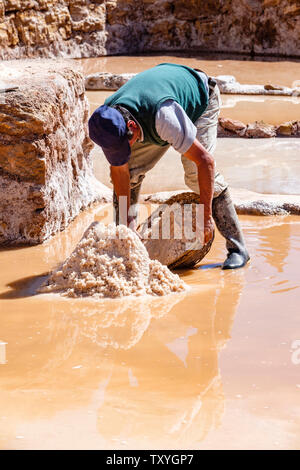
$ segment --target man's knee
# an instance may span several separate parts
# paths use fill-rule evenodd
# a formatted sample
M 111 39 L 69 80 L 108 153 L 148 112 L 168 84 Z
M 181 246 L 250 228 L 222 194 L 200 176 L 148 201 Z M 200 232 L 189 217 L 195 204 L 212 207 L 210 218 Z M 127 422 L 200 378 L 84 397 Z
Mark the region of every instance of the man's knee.
M 224 191 L 228 188 L 228 184 L 221 173 L 217 172 L 215 175 L 214 189 L 214 193 L 213 197 L 215 198 L 217 197 Z

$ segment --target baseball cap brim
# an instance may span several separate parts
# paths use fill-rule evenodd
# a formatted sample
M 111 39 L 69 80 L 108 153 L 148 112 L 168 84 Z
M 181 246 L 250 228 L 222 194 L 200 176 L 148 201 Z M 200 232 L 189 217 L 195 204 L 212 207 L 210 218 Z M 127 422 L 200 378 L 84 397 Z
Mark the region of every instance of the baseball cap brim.
M 121 166 L 125 164 L 129 161 L 131 153 L 131 149 L 128 141 L 127 139 L 121 143 L 120 144 L 117 149 L 110 147 L 111 148 L 106 148 L 102 147 L 103 152 L 111 166 Z
M 127 125 L 122 115 L 118 110 L 106 105 L 103 105 L 96 109 L 89 120 L 89 133 L 91 140 L 101 147 L 107 159 L 112 166 L 121 166 L 128 162 L 130 157 L 131 152 L 127 134 Z

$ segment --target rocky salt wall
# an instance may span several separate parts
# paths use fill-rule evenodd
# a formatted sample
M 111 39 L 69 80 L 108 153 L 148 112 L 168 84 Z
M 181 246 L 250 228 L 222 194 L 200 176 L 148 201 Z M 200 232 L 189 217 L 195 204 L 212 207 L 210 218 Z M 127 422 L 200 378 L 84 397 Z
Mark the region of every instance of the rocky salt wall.
M 93 174 L 90 152 L 93 145 L 88 137 L 87 124 L 89 109 L 84 87 L 84 78 L 68 63 L 67 65 L 58 61 L 23 61 L 3 62 L 0 66 L 0 88 L 6 85 L 17 89 L 0 94 L 0 244 L 15 243 L 24 243 L 35 244 L 43 241 L 56 232 L 65 228 L 80 211 L 95 201 L 110 199 L 110 191 L 96 180 Z
M 292 56 L 300 56 L 300 0 L 168 0 L 126 0 L 0 0 L 0 57 L 5 59 L 23 57 L 90 57 L 111 54 L 122 54 L 146 51 L 181 50 L 192 50 L 213 51 L 250 54 L 262 54 Z

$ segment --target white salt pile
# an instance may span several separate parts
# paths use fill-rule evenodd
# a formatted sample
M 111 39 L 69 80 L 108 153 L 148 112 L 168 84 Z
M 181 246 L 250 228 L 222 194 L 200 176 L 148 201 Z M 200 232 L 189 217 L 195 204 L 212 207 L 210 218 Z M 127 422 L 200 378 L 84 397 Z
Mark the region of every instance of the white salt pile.
M 51 274 L 47 282 L 38 292 L 58 292 L 65 296 L 74 297 L 85 297 L 90 296 L 104 298 L 115 298 L 132 295 L 137 296 L 148 294 L 156 296 L 160 296 L 172 293 L 187 290 L 187 285 L 176 275 L 158 261 L 150 259 L 147 251 L 142 242 L 135 233 L 124 225 L 117 226 L 113 223 L 107 226 L 95 221 L 86 231 L 83 237 L 73 252 L 59 268 Z

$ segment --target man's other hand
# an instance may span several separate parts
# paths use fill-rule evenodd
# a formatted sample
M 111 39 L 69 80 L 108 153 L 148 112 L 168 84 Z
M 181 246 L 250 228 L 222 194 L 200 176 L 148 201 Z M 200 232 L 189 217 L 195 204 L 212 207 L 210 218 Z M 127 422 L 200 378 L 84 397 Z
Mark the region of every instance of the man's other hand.
M 214 224 L 213 220 L 211 216 L 210 216 L 204 219 L 204 244 L 208 243 L 213 237 L 214 231 Z

